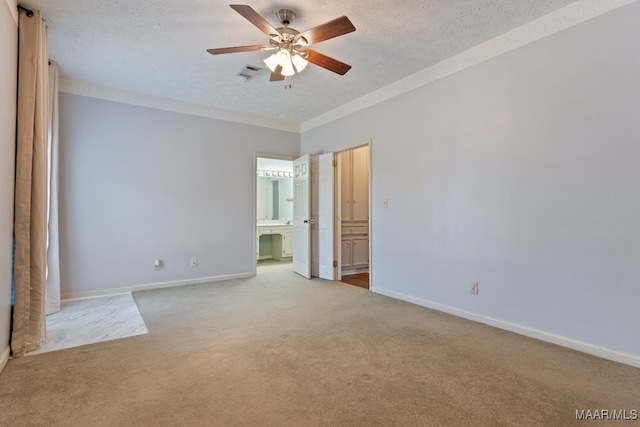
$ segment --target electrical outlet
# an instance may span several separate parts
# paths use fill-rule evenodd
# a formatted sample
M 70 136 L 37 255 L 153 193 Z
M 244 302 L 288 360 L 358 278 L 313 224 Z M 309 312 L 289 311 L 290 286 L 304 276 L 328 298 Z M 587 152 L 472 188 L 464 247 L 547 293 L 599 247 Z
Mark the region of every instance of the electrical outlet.
M 154 270 L 161 270 L 162 268 L 162 261 L 158 259 L 155 259 L 154 262 Z
M 479 290 L 477 281 L 471 281 L 470 284 L 470 293 L 476 295 L 477 295 Z
M 191 258 L 191 259 L 190 263 L 191 267 L 196 267 L 198 266 L 198 262 L 197 258 Z

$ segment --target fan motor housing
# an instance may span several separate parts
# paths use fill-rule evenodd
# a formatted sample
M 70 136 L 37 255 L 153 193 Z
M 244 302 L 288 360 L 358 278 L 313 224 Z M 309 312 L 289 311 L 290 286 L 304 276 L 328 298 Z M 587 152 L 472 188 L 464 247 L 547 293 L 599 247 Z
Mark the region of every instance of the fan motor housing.
M 286 9 L 282 9 L 278 11 L 276 15 L 278 19 L 285 27 L 289 25 L 290 23 L 296 19 L 296 15 L 293 11 Z

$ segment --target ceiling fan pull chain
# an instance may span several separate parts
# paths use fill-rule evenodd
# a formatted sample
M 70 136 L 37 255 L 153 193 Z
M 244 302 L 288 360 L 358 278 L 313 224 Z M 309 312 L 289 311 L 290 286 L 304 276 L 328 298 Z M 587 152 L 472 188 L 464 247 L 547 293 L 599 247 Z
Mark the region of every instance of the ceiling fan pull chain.
M 291 76 L 286 76 L 284 80 L 285 85 L 285 89 L 290 89 L 291 87 Z

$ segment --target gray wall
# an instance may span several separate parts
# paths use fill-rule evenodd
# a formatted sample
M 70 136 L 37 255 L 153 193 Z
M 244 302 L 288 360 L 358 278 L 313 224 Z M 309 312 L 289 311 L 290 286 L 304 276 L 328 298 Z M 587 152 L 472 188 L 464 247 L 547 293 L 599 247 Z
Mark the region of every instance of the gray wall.
M 63 294 L 81 293 L 148 284 L 253 273 L 253 188 L 255 179 L 254 152 L 296 156 L 299 151 L 299 134 L 112 102 L 64 93 L 60 97 L 60 199 L 61 285 Z M 164 260 L 164 269 L 154 272 L 153 262 L 155 258 Z M 190 268 L 191 257 L 198 257 L 198 268 Z
M 301 138 L 301 153 L 327 152 L 372 138 L 372 274 L 375 290 L 431 305 L 536 330 L 640 358 L 640 309 L 640 166 L 640 4 L 634 3 L 324 126 L 304 132 Z M 469 293 L 469 281 L 479 280 L 480 294 L 475 296 Z M 389 198 L 389 209 L 383 209 L 384 198 Z
M 5 1 L 0 1 L 0 91 L 1 95 L 0 100 L 0 355 L 4 351 L 9 342 L 11 307 L 12 244 L 13 228 L 14 194 L 15 146 L 17 71 L 17 25 Z

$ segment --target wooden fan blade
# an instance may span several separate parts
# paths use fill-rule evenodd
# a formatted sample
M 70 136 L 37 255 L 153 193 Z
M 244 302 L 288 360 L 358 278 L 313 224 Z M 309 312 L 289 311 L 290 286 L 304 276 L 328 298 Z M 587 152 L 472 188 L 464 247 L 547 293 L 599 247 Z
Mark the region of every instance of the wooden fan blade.
M 300 41 L 303 45 L 305 40 L 308 45 L 317 43 L 339 36 L 355 31 L 356 28 L 346 16 L 343 16 L 298 34 L 294 39 L 294 43 Z
M 207 49 L 207 53 L 208 52 L 213 55 L 232 53 L 243 52 L 263 50 L 269 48 L 269 46 L 263 45 L 249 45 L 247 46 L 241 46 L 233 47 L 219 48 Z
M 307 60 L 312 63 L 326 69 L 331 71 L 340 75 L 346 74 L 352 67 L 349 65 L 332 58 L 313 50 L 304 50 L 309 53 Z
M 231 5 L 229 6 L 241 15 L 259 29 L 265 34 L 271 37 L 276 36 L 281 34 L 267 21 L 264 18 L 248 5 Z
M 281 72 L 282 71 L 282 67 L 279 65 L 278 64 L 275 71 L 271 73 L 269 81 L 281 81 L 285 79 Z

